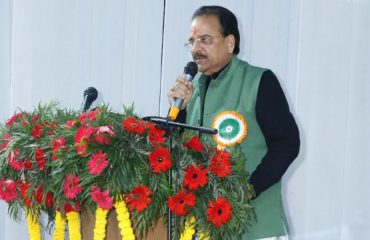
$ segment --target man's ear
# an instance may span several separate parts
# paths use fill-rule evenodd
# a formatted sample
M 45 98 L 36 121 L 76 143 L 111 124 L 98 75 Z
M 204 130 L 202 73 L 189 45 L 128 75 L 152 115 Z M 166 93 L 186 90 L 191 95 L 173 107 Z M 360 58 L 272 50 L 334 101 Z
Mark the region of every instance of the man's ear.
M 233 53 L 235 46 L 235 39 L 234 35 L 230 34 L 229 35 L 225 37 L 226 42 L 227 50 L 229 53 Z

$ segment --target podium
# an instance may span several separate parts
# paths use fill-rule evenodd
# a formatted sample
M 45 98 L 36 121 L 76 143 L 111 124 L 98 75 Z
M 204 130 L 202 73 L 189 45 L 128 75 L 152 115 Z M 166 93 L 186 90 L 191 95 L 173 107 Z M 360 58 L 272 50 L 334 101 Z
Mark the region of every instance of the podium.
M 95 216 L 88 208 L 83 208 L 81 211 L 81 224 L 82 240 L 91 240 L 95 237 L 93 232 L 95 221 Z M 122 239 L 118 225 L 117 218 L 117 214 L 113 208 L 108 215 L 107 227 L 106 236 L 106 240 L 120 240 Z M 147 237 L 141 240 L 162 240 L 166 239 L 167 233 L 166 227 L 160 219 L 157 224 L 152 231 L 148 231 Z

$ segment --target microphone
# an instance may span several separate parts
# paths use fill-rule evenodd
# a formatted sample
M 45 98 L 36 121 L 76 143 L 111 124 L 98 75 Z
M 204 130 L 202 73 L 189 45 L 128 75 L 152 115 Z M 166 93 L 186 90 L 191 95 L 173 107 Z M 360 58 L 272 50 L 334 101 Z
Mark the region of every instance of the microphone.
M 198 71 L 198 68 L 196 63 L 191 61 L 192 62 L 188 62 L 184 68 L 184 77 L 187 81 L 191 82 Z M 168 118 L 171 120 L 175 120 L 177 117 L 182 105 L 184 101 L 184 99 L 180 99 L 176 98 L 175 97 L 173 105 L 171 106 L 170 111 L 168 115 Z
M 83 94 L 84 98 L 83 105 L 83 112 L 86 112 L 90 107 L 93 102 L 97 99 L 98 93 L 97 89 L 93 87 L 90 87 L 86 89 Z

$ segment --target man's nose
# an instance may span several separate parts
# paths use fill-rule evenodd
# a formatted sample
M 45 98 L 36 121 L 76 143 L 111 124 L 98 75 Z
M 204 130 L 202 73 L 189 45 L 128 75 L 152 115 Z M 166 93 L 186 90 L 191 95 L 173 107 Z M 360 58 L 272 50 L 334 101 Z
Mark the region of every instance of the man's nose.
M 192 52 L 197 52 L 200 48 L 201 50 L 202 44 L 200 41 L 194 41 L 194 42 L 192 46 Z

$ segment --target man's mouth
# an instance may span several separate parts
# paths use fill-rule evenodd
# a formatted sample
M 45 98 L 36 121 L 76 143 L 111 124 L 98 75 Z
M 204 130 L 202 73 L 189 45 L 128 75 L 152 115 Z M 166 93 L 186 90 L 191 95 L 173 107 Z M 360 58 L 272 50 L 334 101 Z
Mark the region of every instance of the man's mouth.
M 207 59 L 207 56 L 206 56 L 202 54 L 195 54 L 193 57 L 194 61 L 202 60 L 203 59 Z

